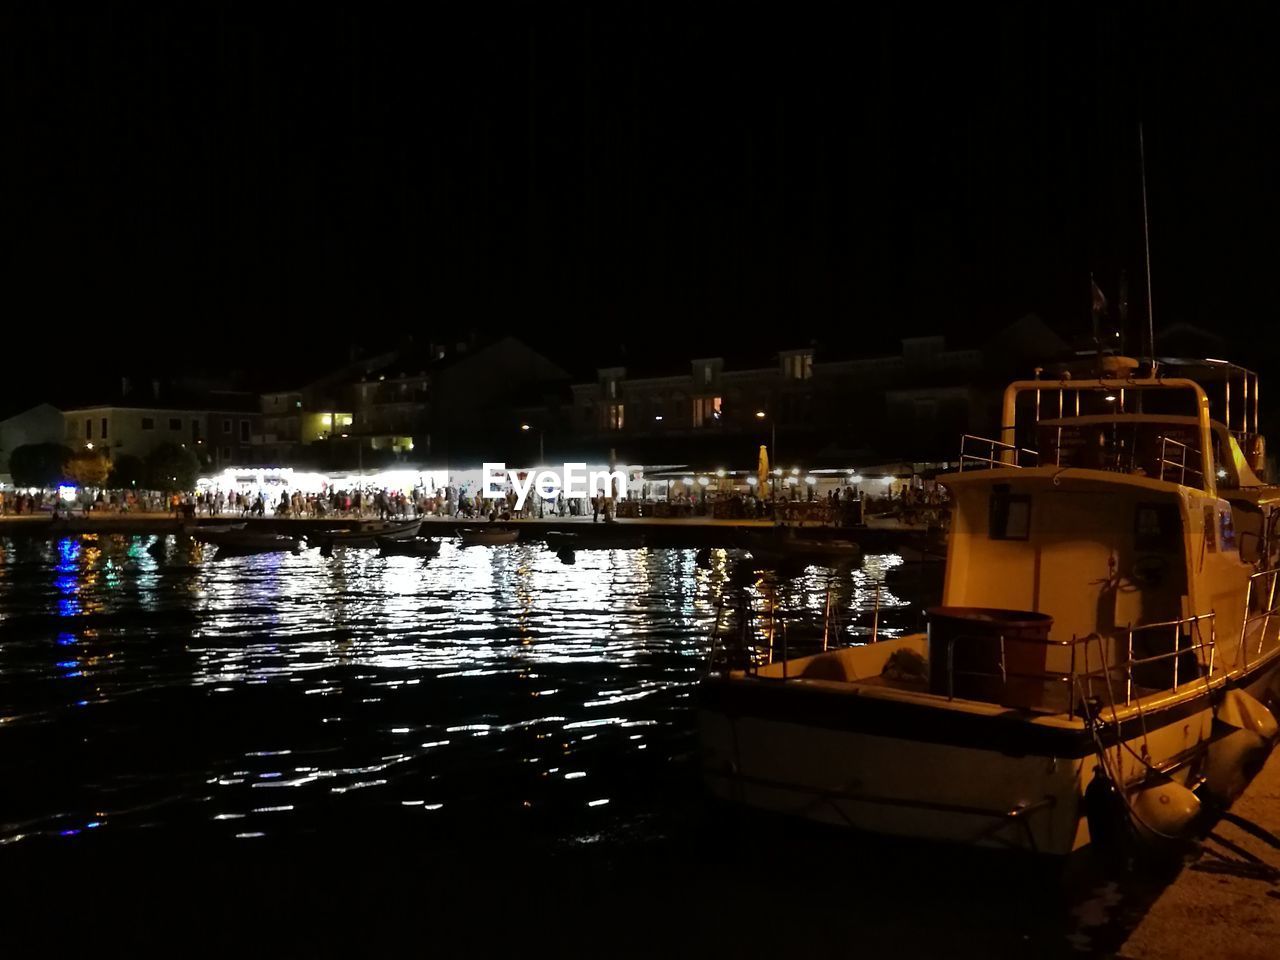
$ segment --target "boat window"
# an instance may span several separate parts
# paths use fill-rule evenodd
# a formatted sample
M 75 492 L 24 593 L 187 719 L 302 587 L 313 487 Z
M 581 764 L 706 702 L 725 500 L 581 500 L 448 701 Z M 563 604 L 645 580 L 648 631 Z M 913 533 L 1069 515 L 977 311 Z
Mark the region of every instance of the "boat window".
M 1204 508 L 1204 530 L 1205 544 L 1208 551 L 1213 552 L 1217 551 L 1216 527 L 1217 523 L 1215 515 L 1216 511 L 1214 506 L 1206 505 Z
M 1233 551 L 1237 549 L 1236 537 L 1232 512 L 1229 506 L 1218 510 L 1220 541 L 1223 551 Z
M 1135 515 L 1135 548 L 1140 551 L 1162 551 L 1175 550 L 1179 547 L 1181 539 L 1181 526 L 1178 506 L 1174 504 L 1138 503 Z
M 995 540 L 1029 540 L 1031 496 L 998 491 L 991 494 L 989 514 L 989 537 Z

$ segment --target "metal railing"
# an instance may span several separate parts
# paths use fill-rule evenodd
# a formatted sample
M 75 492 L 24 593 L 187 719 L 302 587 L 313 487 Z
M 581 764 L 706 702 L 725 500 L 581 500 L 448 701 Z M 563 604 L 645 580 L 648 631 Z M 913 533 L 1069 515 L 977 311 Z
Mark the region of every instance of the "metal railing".
M 1280 567 L 1256 572 L 1250 576 L 1246 592 L 1245 613 L 1242 623 L 1237 657 L 1241 668 L 1248 668 L 1249 656 L 1248 642 L 1251 625 L 1261 623 L 1261 627 L 1256 629 L 1257 639 L 1256 657 L 1262 654 L 1272 619 L 1280 616 L 1280 602 L 1277 598 L 1277 589 L 1280 584 Z M 1265 581 L 1255 588 L 1255 581 Z
M 1124 684 L 1123 706 L 1134 700 L 1136 671 L 1140 685 L 1149 691 L 1173 689 L 1190 678 L 1183 675 L 1180 659 L 1189 656 L 1198 658 L 1195 679 L 1211 676 L 1216 666 L 1216 614 L 1211 612 L 1182 619 L 1128 627 L 1111 635 L 1114 640 L 1124 639 L 1125 657 L 1120 663 L 1108 664 L 1104 648 L 1109 638 L 1096 633 L 1067 640 L 1053 640 L 1046 637 L 1021 637 L 959 634 L 948 639 L 945 664 L 948 676 L 946 686 L 948 699 L 955 699 L 955 677 L 960 676 L 999 682 L 1000 702 L 1009 698 L 1009 680 L 1050 685 L 1067 685 L 1065 713 L 1075 715 L 1080 697 L 1093 695 L 1096 680 L 1111 706 L 1121 705 L 1114 693 L 1113 679 Z M 1067 671 L 1013 671 L 1008 667 L 1008 647 L 1012 644 L 1070 649 L 1070 660 Z M 973 670 L 956 670 L 954 650 L 957 640 L 988 642 L 999 641 L 998 669 L 993 671 Z M 1172 641 L 1168 650 L 1135 656 L 1135 637 L 1164 630 L 1170 631 Z M 1143 675 L 1143 670 L 1168 660 L 1173 660 L 1168 683 L 1140 683 L 1154 678 Z M 1096 669 L 1090 669 L 1088 644 L 1098 645 L 1100 663 Z M 1075 650 L 1084 644 L 1083 663 Z M 1024 689 L 1016 699 L 1032 699 Z M 1205 639 L 1203 627 L 1207 620 L 1209 637 Z
M 1189 471 L 1203 482 L 1203 472 L 1187 462 L 1188 453 L 1192 454 L 1194 458 L 1199 456 L 1199 450 L 1195 448 L 1166 436 L 1162 435 L 1158 438 L 1161 444 L 1158 462 L 1160 470 L 1159 477 L 1160 481 L 1167 481 L 1166 470 L 1178 472 L 1177 484 L 1185 485 L 1186 476 Z M 1169 455 L 1169 446 L 1175 448 L 1174 452 L 1180 457 L 1178 461 L 1170 460 Z
M 972 469 L 987 469 L 1003 467 L 1023 467 L 1023 456 L 1034 458 L 1031 467 L 1038 464 L 1038 451 L 1028 448 L 1023 448 L 992 439 L 966 434 L 962 438 L 960 453 L 960 472 L 964 471 L 966 464 Z M 970 446 L 986 448 L 975 452 L 970 452 Z
M 1198 655 L 1200 664 L 1206 668 L 1206 676 L 1213 673 L 1216 655 L 1216 614 L 1211 612 L 1182 619 L 1128 627 L 1126 631 L 1127 637 L 1127 656 L 1123 667 L 1125 671 L 1125 705 L 1133 701 L 1134 669 L 1172 659 L 1172 682 L 1168 686 L 1160 685 L 1149 689 L 1176 689 L 1179 685 L 1180 658 L 1189 655 Z M 1140 657 L 1134 657 L 1134 638 L 1139 635 L 1169 629 L 1173 639 L 1171 651 Z M 1206 621 L 1209 625 L 1210 639 L 1204 640 L 1202 624 Z M 1184 636 L 1188 641 L 1185 646 L 1182 642 Z
M 781 661 L 783 668 L 781 679 L 791 679 L 794 675 L 788 672 L 789 650 L 788 621 L 780 615 L 776 604 L 770 603 L 766 609 L 757 609 L 745 593 L 732 599 L 721 596 L 717 601 L 711 625 L 707 666 L 707 673 L 739 669 L 754 675 L 762 667 Z M 846 645 L 838 641 L 853 624 L 853 617 L 842 616 L 832 588 L 829 584 L 824 607 L 820 647 L 813 653 L 826 653 Z M 877 582 L 874 588 L 870 639 L 864 642 L 872 644 L 878 642 L 882 585 Z M 725 613 L 736 614 L 736 624 L 730 616 L 727 631 Z

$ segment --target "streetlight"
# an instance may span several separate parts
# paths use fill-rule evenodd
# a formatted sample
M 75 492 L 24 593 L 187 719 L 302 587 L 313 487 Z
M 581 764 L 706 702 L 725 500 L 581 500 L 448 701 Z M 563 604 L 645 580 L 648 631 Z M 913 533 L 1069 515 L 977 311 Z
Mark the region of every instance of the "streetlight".
M 545 459 L 544 448 L 544 431 L 540 428 L 533 428 L 529 423 L 521 423 L 521 431 L 528 432 L 532 429 L 536 429 L 539 440 L 539 465 L 543 465 Z

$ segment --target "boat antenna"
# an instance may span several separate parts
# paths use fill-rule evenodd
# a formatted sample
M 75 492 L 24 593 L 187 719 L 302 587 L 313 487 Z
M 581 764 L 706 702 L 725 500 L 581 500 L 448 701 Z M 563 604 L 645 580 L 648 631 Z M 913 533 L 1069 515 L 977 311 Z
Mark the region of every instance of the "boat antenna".
M 1155 378 L 1157 367 L 1155 358 L 1154 337 L 1154 328 L 1152 306 L 1152 291 L 1150 261 L 1149 228 L 1146 180 L 1144 131 L 1141 119 L 1138 124 L 1140 159 L 1140 168 L 1144 242 L 1144 260 L 1147 294 L 1148 339 L 1149 357 L 1151 365 L 1151 376 Z

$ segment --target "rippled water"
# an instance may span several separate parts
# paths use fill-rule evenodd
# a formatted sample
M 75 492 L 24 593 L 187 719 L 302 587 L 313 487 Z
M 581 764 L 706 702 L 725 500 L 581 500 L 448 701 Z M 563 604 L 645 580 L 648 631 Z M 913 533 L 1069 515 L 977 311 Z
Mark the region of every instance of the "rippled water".
M 980 883 L 942 871 L 935 851 L 908 856 L 903 846 L 821 835 L 811 841 L 791 827 L 708 820 L 696 772 L 693 689 L 705 667 L 708 629 L 721 598 L 746 593 L 759 611 L 778 610 L 794 654 L 819 641 L 828 593 L 847 614 L 840 629 L 849 642 L 869 634 L 875 607 L 884 634 L 914 629 L 939 589 L 938 568 L 904 564 L 898 556 L 867 556 L 860 567 L 835 574 L 814 567 L 793 578 L 757 573 L 735 552 L 715 551 L 704 569 L 692 549 L 581 551 L 569 566 L 538 544 L 462 548 L 449 540 L 431 562 L 355 549 L 213 560 L 211 548 L 170 539 L 159 559 L 148 552 L 154 538 L 101 535 L 59 540 L 0 539 L 0 876 L 7 891 L 27 889 L 32 871 L 47 873 L 50 889 L 91 868 L 95 891 L 108 890 L 145 849 L 167 852 L 152 874 L 168 878 L 181 861 L 167 909 L 276 910 L 284 883 L 293 907 L 324 902 L 343 914 L 400 897 L 417 913 L 428 903 L 499 902 L 536 924 L 577 903 L 598 919 L 644 910 L 641 927 L 668 947 L 681 930 L 700 929 L 702 948 L 753 953 L 845 948 L 848 925 L 871 956 L 910 944 L 907 954 L 954 952 L 957 938 L 982 955 L 1035 955 L 1094 944 L 1103 921 L 1082 907 L 1115 899 L 1104 885 L 1063 902 L 1055 887 L 1025 882 L 1001 860 Z M 142 930 L 153 921 L 155 887 L 147 898 L 126 898 Z M 761 922 L 771 909 L 805 917 L 799 926 Z
M 326 560 L 316 551 L 214 560 L 207 547 L 169 540 L 162 559 L 148 554 L 151 537 L 88 536 L 57 541 L 7 540 L 0 551 L 0 775 L 10 787 L 0 801 L 0 844 L 153 826 L 243 840 L 356 823 L 362 818 L 507 821 L 534 818 L 552 825 L 549 836 L 573 842 L 641 817 L 661 831 L 663 814 L 684 803 L 692 772 L 683 761 L 693 748 L 690 693 L 703 669 L 709 623 L 720 595 L 739 585 L 793 619 L 820 618 L 832 576 L 815 568 L 790 581 L 754 576 L 722 550 L 701 570 L 692 550 L 582 551 L 571 566 L 537 544 L 462 548 L 449 541 L 431 562 L 349 548 Z M 897 557 L 871 557 L 862 568 L 836 577 L 833 588 L 843 603 L 866 609 Z M 916 611 L 886 587 L 881 628 L 897 631 Z

